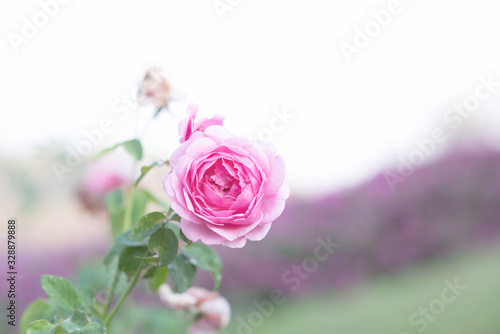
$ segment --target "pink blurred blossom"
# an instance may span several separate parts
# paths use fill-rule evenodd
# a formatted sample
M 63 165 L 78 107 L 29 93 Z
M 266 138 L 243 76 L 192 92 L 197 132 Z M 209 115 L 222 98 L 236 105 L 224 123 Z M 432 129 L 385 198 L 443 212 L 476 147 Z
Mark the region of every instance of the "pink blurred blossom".
M 127 176 L 128 168 L 127 164 L 122 164 L 114 160 L 108 158 L 99 161 L 89 166 L 87 170 L 85 171 L 78 194 L 79 199 L 86 208 L 91 211 L 97 211 L 104 208 L 104 200 L 107 193 L 122 186 L 130 183 L 130 177 Z

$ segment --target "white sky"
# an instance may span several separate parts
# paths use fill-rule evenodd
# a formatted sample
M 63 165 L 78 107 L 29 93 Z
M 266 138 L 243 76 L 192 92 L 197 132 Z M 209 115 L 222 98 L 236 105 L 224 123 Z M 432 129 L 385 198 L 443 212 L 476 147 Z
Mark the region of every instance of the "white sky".
M 348 63 L 340 50 L 340 42 L 353 43 L 356 25 L 363 29 L 372 18 L 369 12 L 387 8 L 389 1 L 359 1 L 223 0 L 219 2 L 238 4 L 221 20 L 212 5 L 214 0 L 170 1 L 142 1 L 106 0 L 69 1 L 16 52 L 9 41 L 9 33 L 21 34 L 24 16 L 30 20 L 41 10 L 39 1 L 15 1 L 0 0 L 1 61 L 0 66 L 0 151 L 11 154 L 31 152 L 33 146 L 64 139 L 71 148 L 83 139 L 82 131 L 95 128 L 103 118 L 113 117 L 112 105 L 137 84 L 146 68 L 152 65 L 160 66 L 167 72 L 172 84 L 187 97 L 172 105 L 173 115 L 164 115 L 150 129 L 145 139 L 146 150 L 152 158 L 166 158 L 175 147 L 177 121 L 182 117 L 189 102 L 199 103 L 199 116 L 225 115 L 228 129 L 244 136 L 258 135 L 262 128 L 269 126 L 275 108 L 286 108 L 296 116 L 281 132 L 275 134 L 275 143 L 287 162 L 289 180 L 295 193 L 316 193 L 353 185 L 371 176 L 383 168 L 397 163 L 398 156 L 415 150 L 414 140 L 429 136 L 430 131 L 441 124 L 441 113 L 475 92 L 479 75 L 491 74 L 500 81 L 500 56 L 498 2 L 493 0 L 460 1 L 454 0 L 401 0 L 401 10 L 371 43 Z M 495 135 L 500 125 L 500 87 L 474 114 L 481 129 L 485 134 Z M 116 128 L 95 151 L 132 136 L 132 116 L 125 121 L 115 121 Z

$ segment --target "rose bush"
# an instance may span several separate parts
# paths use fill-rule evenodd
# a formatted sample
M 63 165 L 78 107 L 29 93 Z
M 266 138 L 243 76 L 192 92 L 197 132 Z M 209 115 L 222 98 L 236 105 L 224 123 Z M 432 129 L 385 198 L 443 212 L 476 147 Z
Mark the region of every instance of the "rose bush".
M 159 292 L 160 300 L 179 313 L 181 330 L 193 334 L 214 334 L 229 324 L 231 313 L 230 303 L 217 292 L 193 286 L 199 269 L 212 274 L 215 290 L 219 289 L 222 278 L 223 265 L 218 253 L 206 244 L 221 244 L 233 247 L 243 247 L 247 239 L 260 240 L 267 234 L 273 222 L 282 212 L 290 191 L 285 182 L 285 164 L 272 145 L 234 136 L 222 127 L 224 118 L 218 115 L 210 119 L 202 118 L 196 122 L 197 106 L 191 103 L 186 118 L 179 123 L 180 147 L 175 150 L 170 161 L 158 160 L 144 164 L 144 152 L 141 140 L 150 123 L 143 127 L 141 136 L 134 128 L 134 138 L 118 143 L 99 152 L 94 159 L 102 158 L 121 147 L 132 160 L 130 169 L 123 164 L 116 164 L 112 169 L 101 168 L 96 164 L 89 170 L 82 183 L 81 198 L 85 205 L 91 199 L 107 208 L 112 242 L 104 260 L 105 267 L 113 273 L 107 293 L 96 294 L 92 287 L 73 284 L 65 278 L 52 275 L 41 275 L 40 283 L 48 298 L 35 300 L 22 313 L 20 333 L 82 333 L 109 334 L 112 322 L 129 295 L 140 281 L 147 281 L 150 289 Z M 152 69 L 147 72 L 138 92 L 138 104 L 154 104 L 157 108 L 151 119 L 155 119 L 163 109 L 167 109 L 172 93 L 170 85 L 161 74 L 160 69 Z M 144 188 L 141 182 L 151 169 L 172 166 L 171 172 L 163 179 L 163 185 L 171 200 L 171 206 Z M 126 288 L 118 289 L 123 277 L 127 277 Z M 157 211 L 148 211 L 149 205 L 154 205 Z M 171 281 L 176 293 L 165 283 Z M 128 170 L 123 178 L 119 170 Z
M 271 143 L 252 141 L 231 134 L 221 126 L 215 125 L 193 133 L 172 155 L 170 162 L 172 170 L 164 179 L 164 189 L 172 200 L 171 207 L 181 218 L 181 227 L 186 236 L 193 241 L 201 240 L 205 244 L 221 244 L 235 248 L 243 247 L 247 240 L 261 240 L 268 232 L 272 223 L 282 212 L 290 190 L 285 182 L 285 164 Z

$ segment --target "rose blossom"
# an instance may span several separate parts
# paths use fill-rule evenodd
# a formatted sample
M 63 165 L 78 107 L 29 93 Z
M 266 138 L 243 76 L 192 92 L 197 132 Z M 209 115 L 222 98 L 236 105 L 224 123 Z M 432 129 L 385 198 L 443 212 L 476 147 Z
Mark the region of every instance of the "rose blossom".
M 156 107 L 161 108 L 167 106 L 169 102 L 172 98 L 172 89 L 170 85 L 167 80 L 163 77 L 159 68 L 152 68 L 147 71 L 139 90 L 138 100 L 142 104 L 153 103 Z
M 167 306 L 177 310 L 187 310 L 193 314 L 196 319 L 190 328 L 189 334 L 211 334 L 227 326 L 229 322 L 231 313 L 229 302 L 223 297 L 219 296 L 219 292 L 211 291 L 197 287 L 192 287 L 188 289 L 183 293 L 173 293 L 170 286 L 166 284 L 162 284 L 158 291 L 161 301 Z
M 188 116 L 182 120 L 179 124 L 178 130 L 180 138 L 180 142 L 182 143 L 188 140 L 191 136 L 191 135 L 197 131 L 204 132 L 209 126 L 218 125 L 223 125 L 224 117 L 217 115 L 210 119 L 205 118 L 201 118 L 198 122 L 194 122 L 197 112 L 198 106 L 195 104 L 189 104 L 187 111 Z
M 268 232 L 272 223 L 282 212 L 290 190 L 285 182 L 285 164 L 282 158 L 276 154 L 274 146 L 269 143 L 254 141 L 232 135 L 222 127 L 216 125 L 208 127 L 204 132 L 196 132 L 173 153 L 170 162 L 172 170 L 164 179 L 164 189 L 172 200 L 171 207 L 181 218 L 181 226 L 185 236 L 194 241 L 200 240 L 206 244 L 221 244 L 235 248 L 243 247 L 247 240 L 261 240 Z

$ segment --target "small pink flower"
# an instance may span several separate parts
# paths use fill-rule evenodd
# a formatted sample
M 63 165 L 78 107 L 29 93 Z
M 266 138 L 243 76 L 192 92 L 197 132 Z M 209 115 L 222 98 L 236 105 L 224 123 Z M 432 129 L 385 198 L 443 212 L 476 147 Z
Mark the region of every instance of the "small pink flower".
M 201 118 L 198 122 L 195 122 L 195 118 L 197 113 L 198 106 L 195 104 L 189 104 L 187 111 L 187 117 L 180 121 L 178 130 L 181 144 L 186 141 L 190 138 L 192 134 L 198 131 L 203 133 L 208 127 L 216 125 L 223 125 L 224 117 L 217 115 L 210 119 L 205 118 Z
M 109 160 L 103 160 L 91 165 L 86 171 L 83 177 L 82 184 L 78 192 L 78 197 L 84 206 L 91 211 L 97 211 L 104 208 L 104 199 L 107 193 L 129 183 L 131 178 L 127 176 L 121 171 L 121 166 L 109 162 Z
M 138 101 L 142 104 L 152 104 L 159 108 L 166 107 L 172 98 L 172 90 L 171 86 L 167 80 L 163 76 L 159 68 L 152 68 L 147 71 L 142 83 L 139 89 Z
M 186 236 L 193 241 L 201 240 L 205 244 L 219 244 L 239 248 L 244 246 L 247 239 L 260 240 L 266 236 L 273 222 L 282 212 L 289 194 L 289 188 L 285 182 L 285 164 L 283 159 L 277 155 L 274 146 L 269 143 L 248 140 L 231 134 L 220 125 L 209 126 L 204 132 L 196 131 L 172 155 L 170 161 L 172 169 L 164 180 L 164 188 L 167 194 L 172 200 L 171 207 L 181 218 L 181 227 Z

